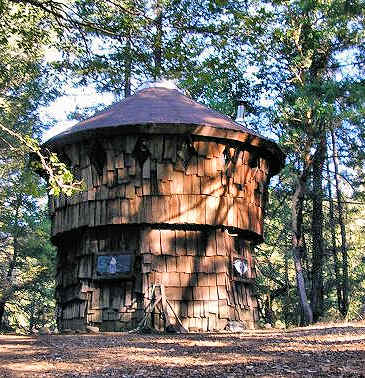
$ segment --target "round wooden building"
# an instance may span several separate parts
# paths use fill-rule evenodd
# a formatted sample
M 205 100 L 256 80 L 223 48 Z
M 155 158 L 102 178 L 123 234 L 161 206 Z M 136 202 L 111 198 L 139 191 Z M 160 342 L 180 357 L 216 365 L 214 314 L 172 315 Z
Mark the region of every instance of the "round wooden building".
M 186 329 L 208 331 L 224 329 L 229 320 L 241 321 L 251 328 L 257 319 L 257 301 L 252 291 L 255 269 L 252 253 L 254 245 L 262 241 L 266 190 L 270 177 L 278 173 L 284 162 L 283 154 L 276 144 L 226 117 L 192 100 L 177 89 L 167 88 L 164 83 L 154 83 L 120 102 L 50 139 L 45 145 L 47 149 L 57 152 L 77 176 L 85 181 L 85 191 L 70 197 L 50 197 L 50 212 L 52 219 L 52 240 L 58 251 L 56 289 L 58 325 L 60 329 L 83 329 L 88 325 L 97 325 L 101 330 L 112 331 L 135 328 L 147 313 L 155 329 L 163 329 L 166 324 L 180 322 Z

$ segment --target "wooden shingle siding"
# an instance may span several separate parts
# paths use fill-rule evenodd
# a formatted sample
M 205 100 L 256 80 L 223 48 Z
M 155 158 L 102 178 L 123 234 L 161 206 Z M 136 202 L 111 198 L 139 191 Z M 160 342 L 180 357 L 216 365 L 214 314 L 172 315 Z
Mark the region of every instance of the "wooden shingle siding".
M 57 298 L 62 311 L 62 324 L 79 324 L 82 319 L 110 330 L 129 328 L 134 327 L 143 316 L 143 307 L 151 298 L 151 286 L 155 284 L 164 284 L 168 300 L 172 302 L 176 312 L 186 326 L 192 329 L 213 330 L 225 320 L 242 320 L 252 327 L 254 323 L 253 312 L 257 306 L 256 301 L 252 296 L 251 287 L 245 283 L 231 280 L 231 256 L 244 256 L 249 264 L 249 277 L 254 277 L 254 271 L 250 245 L 241 238 L 239 242 L 239 250 L 235 250 L 232 238 L 220 230 L 182 230 L 130 227 L 121 232 L 116 229 L 106 228 L 85 232 L 80 240 L 76 235 L 63 245 L 59 247 L 57 279 Z M 137 256 L 141 255 L 140 266 L 136 268 L 133 280 L 104 281 L 95 279 L 95 259 L 101 253 L 133 253 Z M 159 316 L 155 319 L 159 327 L 163 327 L 163 318 Z M 198 254 L 198 243 L 202 251 Z
M 85 226 L 98 226 L 110 224 L 135 224 L 142 223 L 157 224 L 162 223 L 179 225 L 188 224 L 232 227 L 249 231 L 261 237 L 263 220 L 262 212 L 265 206 L 265 190 L 268 177 L 268 164 L 266 158 L 260 157 L 258 166 L 253 168 L 249 166 L 251 151 L 229 147 L 231 156 L 237 156 L 237 160 L 226 165 L 223 153 L 226 147 L 224 143 L 220 143 L 198 140 L 193 143 L 197 154 L 192 156 L 186 169 L 176 170 L 176 145 L 178 137 L 151 136 L 149 140 L 150 155 L 141 167 L 132 154 L 137 138 L 130 136 L 99 141 L 99 146 L 106 151 L 106 163 L 102 176 L 97 179 L 97 173 L 87 157 L 81 157 L 87 152 L 81 144 L 65 146 L 64 151 L 72 162 L 72 167 L 82 166 L 81 175 L 85 185 L 85 192 L 68 198 L 63 195 L 57 198 L 50 196 L 49 203 L 49 210 L 52 217 L 52 235 L 56 235 Z
M 177 156 L 178 137 L 153 136 L 148 142 L 150 154 L 141 167 L 133 156 L 133 149 L 138 137 L 131 137 L 107 140 L 98 143 L 106 151 L 106 164 L 101 176 L 90 162 L 82 145 L 65 146 L 65 152 L 72 162 L 72 167 L 81 167 L 80 172 L 85 184 L 85 191 L 68 198 L 63 195 L 49 198 L 49 210 L 52 217 L 52 233 L 57 239 L 65 232 L 72 236 L 69 242 L 59 244 L 59 262 L 56 280 L 58 302 L 61 309 L 59 316 L 64 325 L 97 324 L 107 329 L 114 330 L 134 327 L 143 315 L 143 309 L 151 299 L 151 287 L 155 284 L 163 284 L 166 289 L 166 295 L 185 326 L 192 329 L 213 330 L 223 326 L 229 320 L 242 320 L 253 326 L 256 301 L 252 296 L 250 285 L 232 279 L 231 256 L 236 253 L 233 238 L 218 228 L 224 226 L 247 230 L 261 237 L 264 199 L 268 169 L 267 161 L 261 157 L 257 168 L 249 167 L 250 152 L 229 147 L 229 153 L 237 159 L 227 165 L 223 153 L 226 146 L 222 143 L 196 140 L 193 144 L 197 154 L 191 157 L 187 168 L 181 165 Z M 131 280 L 103 281 L 98 279 L 95 269 L 97 254 L 125 251 L 142 256 Z M 250 248 L 246 246 L 242 253 L 248 262 L 250 279 L 255 276 Z M 161 329 L 163 322 L 162 316 L 155 315 L 156 326 Z M 89 227 L 85 233 L 75 234 L 76 230 Z M 164 224 L 172 228 L 157 228 L 155 224 Z M 190 227 L 204 227 L 197 230 Z M 209 226 L 219 227 L 212 230 Z

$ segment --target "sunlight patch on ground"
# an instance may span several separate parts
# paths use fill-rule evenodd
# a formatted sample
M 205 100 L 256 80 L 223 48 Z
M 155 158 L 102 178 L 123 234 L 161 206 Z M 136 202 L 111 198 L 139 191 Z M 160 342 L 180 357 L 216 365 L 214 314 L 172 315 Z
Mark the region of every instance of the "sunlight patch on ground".
M 233 344 L 230 342 L 217 341 L 207 340 L 191 340 L 187 339 L 179 340 L 177 341 L 176 339 L 172 340 L 173 339 L 169 339 L 165 340 L 159 340 L 155 341 L 155 343 L 160 344 L 167 344 L 172 343 L 176 345 L 185 346 L 191 346 L 212 347 L 219 347 L 230 346 Z
M 146 353 L 144 348 L 137 354 L 138 348 L 124 348 L 113 352 L 120 356 L 119 363 L 125 363 L 133 361 L 134 364 L 149 365 L 157 364 L 165 366 L 194 366 L 198 364 L 201 366 L 211 366 L 219 364 L 222 365 L 229 365 L 233 362 L 239 364 L 263 362 L 269 362 L 274 359 L 269 356 L 248 356 L 244 354 L 234 353 L 219 353 L 209 352 L 209 359 L 207 359 L 207 353 L 194 352 L 193 350 L 187 350 L 181 354 L 169 355 L 171 352 L 173 353 L 177 351 L 173 348 L 162 351 L 156 350 Z M 98 359 L 101 359 L 105 362 L 114 360 L 113 356 L 110 355 L 108 350 L 104 350 L 98 355 Z

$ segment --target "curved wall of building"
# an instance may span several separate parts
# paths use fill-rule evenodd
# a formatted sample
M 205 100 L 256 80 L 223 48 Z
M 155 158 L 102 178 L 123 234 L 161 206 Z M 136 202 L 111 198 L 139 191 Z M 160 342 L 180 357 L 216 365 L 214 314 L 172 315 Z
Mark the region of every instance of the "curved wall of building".
M 99 139 L 91 139 L 86 142 L 67 145 L 58 151 L 61 157 L 70 164 L 76 177 L 82 179 L 85 185 L 85 191 L 71 197 L 50 197 L 50 212 L 52 219 L 52 236 L 58 236 L 64 232 L 83 227 L 93 227 L 114 224 L 157 224 L 209 226 L 235 228 L 252 233 L 252 237 L 263 237 L 263 218 L 269 169 L 267 159 L 259 155 L 259 150 L 236 143 L 194 138 L 187 136 L 138 135 Z

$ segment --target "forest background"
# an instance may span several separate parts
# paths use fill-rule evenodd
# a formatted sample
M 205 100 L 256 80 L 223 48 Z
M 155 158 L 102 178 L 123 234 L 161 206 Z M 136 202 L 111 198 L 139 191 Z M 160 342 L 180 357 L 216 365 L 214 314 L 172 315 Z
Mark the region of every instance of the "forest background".
M 101 0 L 0 0 L 0 324 L 2 329 L 30 333 L 44 325 L 54 327 L 54 283 L 55 251 L 49 240 L 49 222 L 44 198 L 48 187 L 55 195 L 61 191 L 70 194 L 80 187 L 58 156 L 43 154 L 39 147 L 43 133 L 55 123 L 42 120 L 39 111 L 67 93 L 71 87 L 111 94 L 116 102 L 129 95 L 143 82 L 160 78 L 173 79 L 195 99 L 234 118 L 237 99 L 245 99 L 245 126 L 278 142 L 287 155 L 286 165 L 279 177 L 272 180 L 269 190 L 269 204 L 265 222 L 265 242 L 256 248 L 257 281 L 255 287 L 260 306 L 260 323 L 283 327 L 328 320 L 365 318 L 365 178 L 364 173 L 365 151 L 364 103 L 365 93 L 365 59 L 364 0 Z M 69 109 L 68 117 L 76 121 L 92 114 L 106 104 L 94 107 Z M 44 183 L 35 172 L 41 168 L 47 171 L 50 180 Z M 35 167 L 29 159 L 38 155 L 39 166 Z

